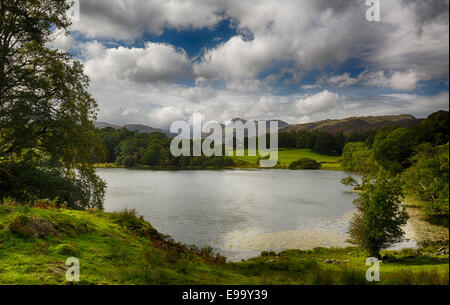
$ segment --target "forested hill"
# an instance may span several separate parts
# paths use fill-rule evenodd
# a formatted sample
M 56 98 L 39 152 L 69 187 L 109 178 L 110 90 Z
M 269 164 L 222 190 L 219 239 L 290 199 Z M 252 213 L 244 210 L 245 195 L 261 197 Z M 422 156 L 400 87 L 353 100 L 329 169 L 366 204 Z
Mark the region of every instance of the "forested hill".
M 396 116 L 380 116 L 358 117 L 354 117 L 337 120 L 327 120 L 316 122 L 288 126 L 282 129 L 281 132 L 317 131 L 328 132 L 326 133 L 335 134 L 342 133 L 346 135 L 359 132 L 375 131 L 381 127 L 385 126 L 394 125 L 401 127 L 411 127 L 421 122 L 423 119 L 418 119 L 411 115 L 398 115 Z
M 156 132 L 168 135 L 169 131 L 156 128 L 144 125 L 138 124 L 129 124 L 122 126 L 120 126 L 104 122 L 95 122 L 94 124 L 96 128 L 102 129 L 105 128 L 121 129 L 124 128 L 128 130 L 133 132 L 146 133 L 152 133 Z

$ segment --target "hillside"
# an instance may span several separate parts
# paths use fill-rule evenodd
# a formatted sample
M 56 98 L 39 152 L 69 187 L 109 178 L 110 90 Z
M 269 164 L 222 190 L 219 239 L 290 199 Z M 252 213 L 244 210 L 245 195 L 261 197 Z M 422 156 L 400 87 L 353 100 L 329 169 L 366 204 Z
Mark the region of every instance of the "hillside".
M 96 128 L 102 129 L 107 127 L 115 129 L 119 129 L 123 128 L 127 129 L 131 131 L 142 133 L 152 133 L 157 132 L 162 133 L 168 135 L 169 131 L 164 130 L 152 127 L 146 125 L 136 124 L 129 124 L 122 126 L 120 126 L 112 124 L 105 122 L 95 122 L 94 124 Z
M 374 131 L 383 126 L 396 125 L 402 127 L 410 127 L 422 121 L 421 119 L 418 119 L 411 115 L 398 115 L 396 116 L 380 116 L 358 117 L 353 117 L 337 120 L 327 120 L 303 124 L 291 125 L 281 129 L 281 132 L 313 131 L 314 130 L 335 134 L 342 132 L 346 135 L 356 132 Z
M 307 251 L 291 250 L 278 253 L 264 253 L 260 257 L 237 263 L 226 263 L 223 257 L 213 254 L 210 249 L 200 249 L 180 244 L 160 234 L 147 222 L 132 212 L 106 213 L 99 211 L 77 211 L 54 208 L 46 202 L 38 202 L 39 208 L 31 208 L 8 202 L 0 205 L 0 283 L 5 285 L 12 284 L 67 284 L 65 277 L 66 268 L 65 262 L 68 257 L 77 257 L 80 262 L 80 284 L 88 285 L 97 284 L 238 284 L 368 284 L 365 279 L 365 259 L 367 254 L 359 248 L 335 249 L 319 248 Z M 433 257 L 436 249 L 430 248 L 419 251 L 406 250 L 399 252 L 384 252 L 385 257 L 381 269 L 381 284 L 448 284 L 448 256 Z

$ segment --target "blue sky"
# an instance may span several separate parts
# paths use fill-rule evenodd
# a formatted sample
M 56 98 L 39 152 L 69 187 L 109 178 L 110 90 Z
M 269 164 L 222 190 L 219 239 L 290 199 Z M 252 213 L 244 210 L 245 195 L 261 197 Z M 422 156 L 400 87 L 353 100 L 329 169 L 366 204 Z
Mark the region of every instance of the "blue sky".
M 368 8 L 363 0 L 335 1 L 286 0 L 278 1 L 232 0 L 228 1 L 208 0 L 163 1 L 155 0 L 81 0 L 80 21 L 74 22 L 69 36 L 60 35 L 55 43 L 56 47 L 69 49 L 84 62 L 86 74 L 91 78 L 91 91 L 100 106 L 99 120 L 118 124 L 137 123 L 166 128 L 175 120 L 188 120 L 195 111 L 201 113 L 205 119 L 222 121 L 236 117 L 251 119 L 282 119 L 291 123 L 301 123 L 316 120 L 357 115 L 410 114 L 422 117 L 440 109 L 448 109 L 448 46 L 449 40 L 448 1 L 381 0 L 380 22 L 370 22 L 364 17 Z

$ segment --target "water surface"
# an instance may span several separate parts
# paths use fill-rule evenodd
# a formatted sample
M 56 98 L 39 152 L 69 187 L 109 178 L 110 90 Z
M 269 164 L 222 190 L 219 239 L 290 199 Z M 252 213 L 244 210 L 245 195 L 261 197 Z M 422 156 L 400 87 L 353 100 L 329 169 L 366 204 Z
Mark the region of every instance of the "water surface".
M 348 188 L 340 183 L 340 179 L 348 174 L 337 171 L 240 170 L 208 171 L 159 171 L 116 169 L 97 169 L 98 173 L 108 184 L 105 206 L 106 211 L 117 211 L 125 209 L 134 209 L 162 233 L 170 235 L 176 240 L 201 247 L 209 246 L 226 256 L 231 260 L 239 260 L 258 255 L 264 250 L 305 249 L 321 246 L 345 246 L 346 230 L 354 207 L 352 202 L 356 195 L 348 192 Z

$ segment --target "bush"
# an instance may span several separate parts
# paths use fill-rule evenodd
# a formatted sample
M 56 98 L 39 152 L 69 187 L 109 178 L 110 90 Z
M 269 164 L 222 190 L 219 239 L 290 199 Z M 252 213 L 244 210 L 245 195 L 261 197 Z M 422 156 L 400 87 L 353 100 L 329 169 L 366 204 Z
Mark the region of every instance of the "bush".
M 413 165 L 404 172 L 402 176 L 405 183 L 407 193 L 411 194 L 424 202 L 425 211 L 429 214 L 433 214 L 449 216 L 449 153 L 448 146 L 441 148 L 434 148 L 431 144 L 427 143 L 421 145 L 416 148 L 417 153 L 411 160 Z
M 398 177 L 394 178 L 389 177 L 386 171 L 380 171 L 377 177 L 363 177 L 363 181 L 361 185 L 361 191 L 358 198 L 354 202 L 357 210 L 350 222 L 349 233 L 349 241 L 350 243 L 359 245 L 365 249 L 374 257 L 380 257 L 379 253 L 381 249 L 386 248 L 395 243 L 401 241 L 404 234 L 402 226 L 406 224 L 408 217 L 407 213 L 400 206 L 403 195 L 403 185 Z
M 71 209 L 84 210 L 91 208 L 102 209 L 106 186 L 105 182 L 95 175 L 94 169 L 86 168 L 82 168 L 75 172 L 60 168 L 46 168 L 38 167 L 30 162 L 7 163 L 0 164 L 1 168 L 10 175 L 7 177 L 0 177 L 0 197 L 9 197 L 19 202 L 33 204 L 37 201 L 46 198 L 51 201 L 55 201 L 58 206 L 65 206 Z
M 53 251 L 56 253 L 67 256 L 77 256 L 78 254 L 78 252 L 74 244 L 69 244 L 63 243 L 65 244 L 60 244 L 54 247 Z
M 289 167 L 289 168 L 293 170 L 300 169 L 316 170 L 321 168 L 321 164 L 314 160 L 309 158 L 303 158 L 303 159 L 296 161 L 292 162 Z

